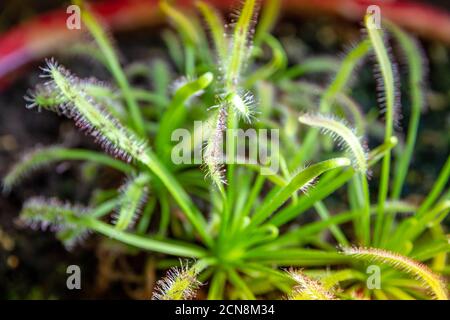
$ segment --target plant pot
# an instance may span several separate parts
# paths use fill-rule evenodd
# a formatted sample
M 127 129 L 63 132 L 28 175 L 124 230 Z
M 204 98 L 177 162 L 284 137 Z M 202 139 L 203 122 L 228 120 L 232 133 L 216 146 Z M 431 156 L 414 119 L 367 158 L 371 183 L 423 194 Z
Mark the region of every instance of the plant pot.
M 420 35 L 438 40 L 450 45 L 450 15 L 428 5 L 415 3 L 408 1 L 356 0 L 282 0 L 282 9 L 286 14 L 299 16 L 303 14 L 326 15 L 334 15 L 353 21 L 360 21 L 370 4 L 380 6 L 382 16 Z M 57 10 L 40 15 L 0 36 L 0 89 L 5 86 L 6 77 L 28 62 L 47 56 L 59 48 L 63 47 L 82 36 L 82 30 L 69 30 L 66 25 L 69 14 L 62 10 Z M 158 0 L 114 0 L 93 4 L 92 9 L 110 30 L 127 30 L 161 23 L 162 19 L 158 7 Z M 222 10 L 226 11 L 232 8 L 232 1 L 224 0 L 214 0 L 214 5 Z M 189 7 L 194 3 L 190 0 L 177 1 L 180 6 Z
M 9 74 L 10 76 L 19 74 L 18 69 L 28 62 L 50 56 L 55 52 L 65 46 L 78 41 L 82 35 L 81 31 L 67 29 L 66 25 L 67 13 L 60 11 L 40 16 L 29 23 L 19 27 L 7 34 L 0 42 L 0 49 L 3 48 L 4 55 L 0 57 L 0 67 L 3 66 L 4 75 Z M 93 9 L 108 27 L 114 31 L 135 30 L 143 26 L 155 26 L 162 22 L 161 15 L 158 9 L 156 0 L 127 0 L 121 1 L 117 0 L 94 5 Z M 57 122 L 52 129 L 47 123 L 42 124 L 42 117 L 51 115 L 40 115 L 40 121 L 33 119 L 28 121 L 22 114 L 28 113 L 25 108 L 6 108 L 9 113 L 4 115 L 0 137 L 22 135 L 23 139 L 17 139 L 16 150 L 22 149 L 41 141 L 50 141 L 39 137 L 40 132 L 53 130 L 44 138 L 59 139 L 56 141 L 67 141 L 61 138 L 64 132 Z M 283 2 L 285 14 L 295 18 L 287 20 L 296 25 L 295 15 L 311 14 L 315 17 L 318 13 L 333 16 L 340 16 L 356 22 L 360 20 L 367 7 L 367 2 L 363 1 L 292 1 L 287 0 Z M 24 74 L 23 81 L 16 81 L 2 98 L 2 105 L 7 106 L 23 105 L 22 95 L 25 90 L 22 85 L 27 86 L 35 81 L 38 72 L 36 67 L 35 72 L 31 71 Z M 101 254 L 103 246 L 107 247 L 105 251 L 113 251 L 118 255 L 127 254 L 127 248 L 119 246 L 112 248 L 108 237 L 99 242 L 107 245 L 102 245 L 94 239 L 99 262 L 105 259 Z M 27 247 L 27 250 L 39 255 L 39 259 L 31 260 L 47 261 L 47 251 L 35 245 L 38 241 L 32 242 L 28 239 L 32 236 L 20 243 L 19 247 Z M 87 261 L 85 257 L 80 257 L 73 258 L 58 247 L 51 253 L 60 263 L 64 264 L 71 259 L 75 261 Z M 53 281 L 49 277 L 44 280 L 53 290 L 59 283 L 58 273 L 49 271 L 54 265 L 38 267 L 38 273 L 55 275 Z M 383 13 L 390 15 L 391 20 L 400 21 L 399 23 L 407 26 L 409 21 L 401 22 L 403 16 L 396 6 L 383 6 Z M 153 39 L 154 33 L 149 34 L 147 29 L 140 29 L 148 32 L 132 32 L 130 40 L 135 42 L 147 50 L 145 43 L 139 41 L 141 34 L 146 39 Z M 32 186 L 32 194 L 38 187 L 49 194 L 59 196 L 60 185 L 51 185 L 52 190 L 44 183 L 39 183 Z M 82 199 L 81 203 L 87 202 L 87 195 L 91 193 L 88 185 L 83 185 L 79 180 L 77 185 L 79 189 L 75 193 L 77 198 L 82 198 L 86 195 L 86 202 Z M 115 188 L 118 181 L 122 179 L 122 176 L 106 171 L 106 175 L 116 183 L 111 187 Z M 230 10 L 230 4 L 226 1 L 221 1 L 216 4 L 224 11 Z M 419 25 L 412 24 L 414 30 L 425 35 L 431 35 Z M 143 255 L 132 261 L 140 266 L 146 265 L 146 261 Z M 411 5 L 408 9 L 411 15 L 423 14 L 423 12 L 417 12 L 415 8 L 422 8 Z M 126 53 L 131 46 L 123 45 L 121 41 L 117 42 L 122 46 L 120 51 Z M 74 177 L 65 178 L 64 184 L 71 179 L 76 181 L 78 171 L 73 170 Z M 191 2 L 182 0 L 181 4 L 188 8 Z M 109 185 L 108 181 L 101 176 L 101 184 Z M 10 216 L 15 215 L 14 209 L 6 210 Z M 295 29 L 304 32 L 302 28 L 303 24 L 298 24 Z M 149 297 L 151 293 L 143 292 L 140 297 Z M 88 68 L 87 73 L 97 75 L 94 71 Z M 443 33 L 439 33 L 438 38 L 444 41 Z M 117 298 L 117 292 L 112 290 L 111 295 Z M 352 34 L 358 34 L 351 24 Z M 15 230 L 11 227 L 8 231 L 15 235 Z M 74 63 L 75 67 L 82 68 L 82 64 Z M 346 9 L 344 12 L 338 10 L 344 5 Z M 19 254 L 20 261 L 23 261 L 24 254 Z M 312 24 L 313 30 L 320 29 L 314 26 L 321 24 Z M 69 167 L 60 166 L 62 172 Z M 76 74 L 85 74 L 75 69 Z M 64 297 L 69 294 L 65 292 L 60 295 Z M 316 32 L 311 32 L 311 36 L 316 36 Z M 426 151 L 427 159 L 431 153 Z M 85 143 L 89 147 L 88 143 L 81 140 L 81 144 Z M 305 39 L 309 35 L 307 30 L 305 35 Z M 185 219 L 184 215 L 180 215 L 180 219 Z M 89 266 L 90 271 L 96 266 Z M 85 291 L 80 295 L 85 298 Z M 24 197 L 30 193 L 23 192 Z M 161 29 L 152 27 L 154 31 Z M 39 283 L 45 283 L 40 278 Z M 90 285 L 95 281 L 89 280 Z M 342 44 L 339 40 L 336 44 Z M 18 207 L 20 201 L 16 201 Z M 438 125 L 433 123 L 434 128 Z M 70 140 L 73 136 L 68 135 Z M 15 102 L 11 97 L 16 98 Z M 441 14 L 433 11 L 437 15 Z M 277 29 L 275 34 L 279 34 Z M 1 44 L 6 44 L 2 48 Z

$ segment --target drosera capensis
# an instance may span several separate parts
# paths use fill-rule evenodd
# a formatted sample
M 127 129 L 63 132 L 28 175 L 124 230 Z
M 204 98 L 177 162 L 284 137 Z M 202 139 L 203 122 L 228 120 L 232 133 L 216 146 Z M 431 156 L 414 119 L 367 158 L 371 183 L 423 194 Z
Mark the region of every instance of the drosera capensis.
M 348 123 L 345 123 L 343 120 L 327 117 L 320 115 L 314 115 L 304 114 L 299 117 L 299 121 L 304 124 L 307 125 L 320 128 L 324 133 L 328 134 L 336 141 L 337 145 L 344 148 L 344 150 L 348 150 L 352 160 L 355 170 L 365 174 L 367 173 L 367 154 L 362 143 Z
M 291 294 L 289 296 L 289 300 L 334 300 L 336 299 L 332 293 L 326 290 L 320 282 L 316 280 L 312 279 L 308 277 L 298 270 L 292 269 L 287 272 L 297 284 L 293 289 Z
M 104 190 L 99 185 L 88 201 L 75 205 L 63 200 L 31 197 L 24 204 L 19 220 L 33 227 L 50 227 L 69 249 L 92 234 L 127 245 L 124 250 L 149 252 L 146 257 L 156 260 L 166 274 L 154 290 L 153 299 L 192 299 L 199 296 L 214 299 L 261 299 L 272 297 L 299 299 L 448 299 L 447 287 L 441 279 L 448 275 L 448 237 L 444 221 L 450 211 L 448 184 L 450 173 L 450 159 L 445 163 L 424 200 L 414 203 L 408 201 L 406 184 L 417 135 L 424 92 L 421 58 L 412 36 L 385 20 L 381 29 L 367 29 L 367 36 L 360 40 L 338 61 L 335 56 L 308 57 L 299 63 L 290 62 L 283 41 L 270 33 L 278 17 L 279 0 L 272 0 L 261 8 L 261 19 L 258 24 L 259 0 L 245 0 L 231 23 L 211 5 L 199 0 L 196 5 L 199 15 L 187 12 L 171 2 L 162 0 L 159 7 L 172 26 L 161 34 L 168 54 L 152 62 L 152 69 L 139 61 L 124 67 L 100 24 L 82 1 L 76 1 L 83 9 L 82 19 L 99 49 L 97 63 L 103 64 L 110 73 L 110 85 L 92 79 L 84 80 L 51 58 L 43 67 L 44 80 L 25 99 L 29 110 L 49 110 L 69 118 L 107 152 L 56 145 L 34 149 L 13 165 L 3 179 L 3 190 L 12 193 L 22 180 L 37 170 L 47 170 L 64 161 L 85 162 L 117 171 L 124 177 L 112 189 Z M 262 162 L 244 163 L 223 163 L 222 153 L 234 160 L 236 141 L 221 144 L 229 129 L 277 130 L 277 151 Z M 393 53 L 386 47 L 386 25 L 393 33 L 392 43 L 398 42 L 406 54 L 413 107 L 405 149 L 406 158 L 390 156 L 401 149 L 395 128 L 395 117 L 400 114 L 397 92 L 403 84 L 397 76 Z M 377 119 L 381 108 L 373 108 L 353 95 L 351 78 L 359 78 L 358 66 L 367 66 L 365 57 L 373 53 L 381 71 L 377 76 L 383 89 L 385 119 Z M 176 163 L 171 159 L 173 150 L 202 151 L 201 163 Z M 374 290 L 367 287 L 367 262 L 381 266 L 381 288 Z M 179 128 L 192 135 L 202 130 L 202 136 L 176 144 L 171 134 Z M 384 139 L 374 138 L 370 127 L 384 125 Z M 313 75 L 325 74 L 333 80 L 327 84 L 317 83 Z M 134 85 L 134 76 L 148 75 L 149 83 Z M 344 150 L 332 148 L 328 134 L 334 137 Z M 312 97 L 304 108 L 298 103 L 299 97 Z M 95 172 L 91 181 L 97 183 L 101 177 Z M 279 169 L 268 169 L 272 163 L 279 163 Z M 176 83 L 172 92 L 167 89 L 169 83 Z M 201 127 L 194 125 L 194 121 L 202 121 Z
M 435 274 L 426 266 L 416 262 L 408 258 L 395 253 L 379 249 L 361 248 L 351 247 L 353 248 L 344 248 L 342 252 L 346 255 L 355 257 L 355 258 L 364 260 L 378 262 L 389 265 L 395 268 L 410 274 L 429 287 L 433 296 L 437 299 L 442 300 L 448 300 L 446 284 L 439 276 Z

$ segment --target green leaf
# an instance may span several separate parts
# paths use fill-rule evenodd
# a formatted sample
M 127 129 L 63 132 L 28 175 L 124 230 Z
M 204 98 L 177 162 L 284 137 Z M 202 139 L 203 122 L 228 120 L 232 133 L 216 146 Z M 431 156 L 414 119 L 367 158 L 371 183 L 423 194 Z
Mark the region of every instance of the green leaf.
M 399 92 L 395 89 L 398 85 L 395 72 L 396 67 L 391 60 L 384 40 L 383 30 L 375 27 L 372 20 L 374 18 L 369 14 L 365 16 L 365 24 L 367 28 L 368 36 L 374 49 L 379 69 L 381 73 L 381 77 L 378 81 L 378 87 L 383 88 L 382 95 L 383 107 L 386 111 L 385 132 L 384 142 L 388 142 L 393 135 L 394 120 L 399 102 Z M 379 193 L 378 194 L 378 214 L 376 219 L 374 235 L 374 243 L 377 244 L 382 240 L 384 219 L 384 204 L 386 201 L 388 193 L 391 155 L 388 151 L 384 156 L 382 164 Z
M 255 226 L 263 222 L 291 196 L 296 191 L 306 187 L 313 182 L 316 177 L 327 171 L 341 167 L 349 166 L 352 162 L 346 158 L 335 158 L 315 164 L 303 170 L 293 177 L 287 185 L 283 187 L 267 202 L 265 206 L 261 207 L 251 220 L 251 226 Z
M 305 275 L 299 270 L 289 269 L 288 273 L 294 281 L 295 279 L 296 285 L 292 290 L 288 297 L 289 300 L 336 300 L 336 297 L 329 291 L 318 281 L 310 278 Z
M 117 55 L 104 31 L 89 10 L 84 4 L 83 0 L 75 0 L 74 3 L 82 8 L 81 12 L 83 22 L 89 30 L 98 45 L 104 56 L 111 72 L 120 87 L 126 102 L 129 108 L 131 120 L 134 128 L 140 136 L 145 136 L 145 128 L 143 119 L 138 105 L 131 92 L 130 86 L 124 72 L 121 67 Z
M 212 39 L 220 61 L 225 61 L 228 48 L 227 47 L 227 40 L 225 37 L 225 32 L 223 20 L 219 12 L 214 9 L 211 5 L 203 1 L 197 1 L 196 4 L 197 7 L 203 16 L 210 30 L 212 37 Z
M 115 223 L 115 228 L 118 230 L 125 230 L 131 228 L 134 224 L 137 218 L 147 194 L 147 185 L 150 180 L 150 178 L 147 174 L 143 173 L 132 179 L 123 186 L 122 187 L 121 204 L 116 217 L 114 217 Z
M 188 111 L 186 105 L 187 101 L 195 96 L 202 94 L 203 90 L 209 86 L 213 80 L 213 73 L 207 72 L 198 78 L 183 85 L 177 90 L 168 108 L 164 113 L 159 123 L 159 128 L 156 140 L 156 148 L 159 154 L 165 157 L 169 154 L 170 148 L 171 136 L 174 130 L 178 128 L 183 122 Z
M 368 167 L 367 162 L 367 155 L 365 150 L 359 139 L 354 132 L 354 129 L 350 128 L 343 120 L 321 115 L 311 115 L 305 114 L 299 117 L 300 122 L 307 125 L 320 128 L 325 133 L 330 135 L 336 141 L 339 146 L 346 145 L 350 155 L 355 169 L 365 175 Z
M 60 161 L 71 160 L 89 161 L 105 165 L 126 173 L 131 173 L 132 167 L 120 161 L 114 159 L 101 153 L 93 151 L 80 149 L 69 149 L 57 146 L 49 146 L 42 148 L 37 148 L 26 153 L 9 171 L 3 180 L 3 187 L 5 192 L 8 192 L 24 178 L 40 168 L 46 167 Z
M 344 248 L 343 253 L 348 256 L 368 262 L 376 262 L 388 265 L 394 268 L 407 273 L 417 278 L 430 288 L 435 298 L 439 300 L 447 300 L 447 290 L 443 281 L 426 266 L 415 261 L 407 257 L 391 252 L 379 249 L 365 248 L 358 248 L 354 247 L 352 248 Z

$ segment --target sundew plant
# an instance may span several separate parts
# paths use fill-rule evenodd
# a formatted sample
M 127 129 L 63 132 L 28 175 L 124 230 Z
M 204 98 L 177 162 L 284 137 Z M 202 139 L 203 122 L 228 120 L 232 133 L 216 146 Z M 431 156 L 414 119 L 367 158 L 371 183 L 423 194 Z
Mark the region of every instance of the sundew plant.
M 158 59 L 151 66 L 136 61 L 131 68 L 120 63 L 117 52 L 105 30 L 82 1 L 73 2 L 81 7 L 83 26 L 94 40 L 87 51 L 111 73 L 111 83 L 81 78 L 50 57 L 42 67 L 42 81 L 25 96 L 27 109 L 55 112 L 72 120 L 77 127 L 101 146 L 104 152 L 53 145 L 34 149 L 13 165 L 3 180 L 3 190 L 8 192 L 34 171 L 64 161 L 82 161 L 109 167 L 122 173 L 124 177 L 114 190 L 96 190 L 88 204 L 69 203 L 63 199 L 34 197 L 24 203 L 20 219 L 31 227 L 53 230 L 68 250 L 94 232 L 124 244 L 132 250 L 146 251 L 157 259 L 161 269 L 161 278 L 154 289 L 152 299 L 192 299 L 200 296 L 210 299 L 283 299 L 306 300 L 381 299 L 448 299 L 448 288 L 445 278 L 450 270 L 446 260 L 450 245 L 443 222 L 450 210 L 450 156 L 432 186 L 419 203 L 412 203 L 402 199 L 418 132 L 426 85 L 426 69 L 418 42 L 399 27 L 383 20 L 377 26 L 374 15 L 367 13 L 361 38 L 338 60 L 330 62 L 322 57 L 313 57 L 299 64 L 292 64 L 282 44 L 271 32 L 277 18 L 281 0 L 269 0 L 262 5 L 256 0 L 246 0 L 227 18 L 206 2 L 198 1 L 191 12 L 182 11 L 171 1 L 160 1 L 160 11 L 171 25 L 162 33 L 169 61 Z M 278 132 L 267 139 L 278 144 L 264 161 L 223 161 L 224 149 L 227 159 L 237 159 L 236 140 L 227 134 L 236 129 Z M 379 99 L 370 106 L 361 106 L 352 96 L 352 87 L 362 65 L 373 65 Z M 202 154 L 200 163 L 174 163 L 174 150 Z M 401 83 L 391 44 L 399 46 L 407 76 Z M 407 88 L 404 99 L 410 115 L 408 123 L 401 123 L 400 87 Z M 148 74 L 153 84 L 150 89 L 132 83 L 136 74 Z M 371 139 L 367 129 L 372 123 L 383 127 L 383 139 Z M 317 73 L 329 74 L 329 83 L 318 83 L 308 77 Z M 195 138 L 187 142 L 174 135 L 180 129 Z M 406 135 L 399 135 L 400 125 Z

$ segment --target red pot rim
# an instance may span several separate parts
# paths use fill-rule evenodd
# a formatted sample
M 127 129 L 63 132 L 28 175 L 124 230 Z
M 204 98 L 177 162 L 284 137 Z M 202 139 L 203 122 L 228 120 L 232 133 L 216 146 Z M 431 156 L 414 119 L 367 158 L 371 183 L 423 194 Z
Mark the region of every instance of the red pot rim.
M 283 9 L 291 14 L 300 14 L 304 12 L 336 15 L 354 21 L 360 21 L 365 13 L 368 6 L 374 4 L 380 7 L 382 15 L 392 21 L 423 36 L 433 38 L 450 45 L 450 14 L 439 10 L 428 5 L 416 3 L 409 1 L 361 0 L 282 0 Z M 36 17 L 0 36 L 0 85 L 7 75 L 29 62 L 49 55 L 57 49 L 78 38 L 82 35 L 82 31 L 76 30 L 67 30 L 66 25 L 67 13 L 62 10 L 56 10 Z M 90 7 L 103 22 L 107 26 L 113 30 L 120 30 L 154 24 L 159 21 L 158 0 L 110 0 L 95 4 Z M 234 1 L 222 0 L 209 1 L 222 10 L 227 10 L 231 8 Z M 192 6 L 193 0 L 182 0 L 177 2 L 181 6 Z

